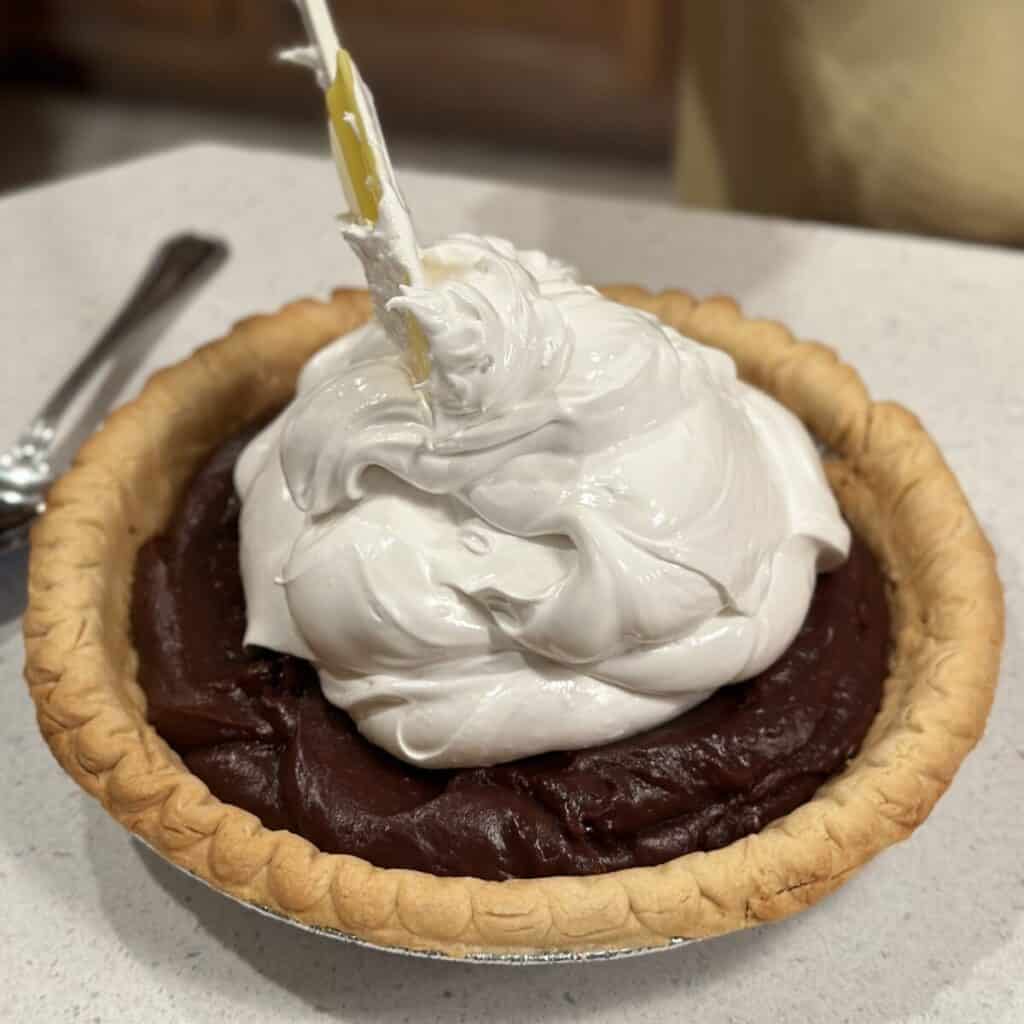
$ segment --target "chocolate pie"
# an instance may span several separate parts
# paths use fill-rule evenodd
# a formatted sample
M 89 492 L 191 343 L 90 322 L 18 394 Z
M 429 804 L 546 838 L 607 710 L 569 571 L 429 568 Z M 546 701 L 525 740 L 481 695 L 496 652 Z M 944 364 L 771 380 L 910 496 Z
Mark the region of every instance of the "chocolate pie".
M 642 734 L 594 749 L 548 754 L 485 768 L 434 770 L 412 767 L 366 741 L 346 714 L 326 701 L 312 666 L 291 656 L 244 648 L 245 605 L 238 565 L 238 500 L 231 472 L 249 431 L 221 446 L 189 485 L 167 531 L 143 546 L 134 584 L 133 632 L 149 720 L 217 797 L 255 814 L 266 827 L 295 831 L 326 852 L 358 855 L 379 866 L 494 879 L 591 874 L 664 862 L 687 853 L 720 848 L 796 808 L 855 753 L 879 706 L 889 647 L 888 615 L 881 571 L 865 545 L 857 543 L 843 567 L 819 578 L 815 600 L 797 640 L 779 661 L 747 683 L 722 688 L 697 708 Z
M 871 403 L 856 373 L 824 346 L 795 342 L 780 325 L 745 320 L 731 302 L 619 287 L 607 293 L 732 356 L 744 378 L 790 407 L 827 448 L 828 478 L 857 539 L 846 565 L 820 578 L 803 630 L 783 657 L 749 681 L 728 687 L 671 721 L 604 746 L 535 756 L 485 768 L 425 769 L 406 764 L 363 739 L 345 714 L 325 701 L 312 667 L 299 658 L 244 646 L 245 606 L 238 566 L 238 505 L 230 475 L 244 437 L 287 401 L 308 356 L 367 317 L 365 294 L 339 291 L 329 303 L 303 302 L 241 323 L 225 338 L 153 378 L 140 398 L 114 414 L 51 493 L 49 510 L 33 534 L 25 668 L 45 735 L 60 763 L 119 820 L 175 862 L 229 893 L 292 918 L 379 944 L 454 954 L 630 948 L 719 933 L 786 916 L 814 902 L 923 820 L 982 731 L 995 684 L 1004 622 L 993 554 L 953 476 L 918 421 L 898 406 Z

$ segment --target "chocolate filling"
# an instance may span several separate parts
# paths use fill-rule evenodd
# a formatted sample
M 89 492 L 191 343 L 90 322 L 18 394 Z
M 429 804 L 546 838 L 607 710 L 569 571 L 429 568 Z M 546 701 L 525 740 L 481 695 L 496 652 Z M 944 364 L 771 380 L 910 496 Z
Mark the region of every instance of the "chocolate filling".
M 586 874 L 660 863 L 692 851 L 711 851 L 753 832 L 804 802 L 855 754 L 879 705 L 887 662 L 889 627 L 883 578 L 866 546 L 855 540 L 850 558 L 839 571 L 820 577 L 807 619 L 795 643 L 775 665 L 751 681 L 722 688 L 704 704 L 660 727 L 603 747 L 545 755 L 489 768 L 444 771 L 413 768 L 363 740 L 348 717 L 323 699 L 315 670 L 302 660 L 244 646 L 245 606 L 238 564 L 238 501 L 232 485 L 232 468 L 249 434 L 223 444 L 191 482 L 165 534 L 148 542 L 139 553 L 133 603 L 134 634 L 151 723 L 218 797 L 256 814 L 269 828 L 288 828 L 326 851 L 358 855 L 377 865 L 491 879 Z

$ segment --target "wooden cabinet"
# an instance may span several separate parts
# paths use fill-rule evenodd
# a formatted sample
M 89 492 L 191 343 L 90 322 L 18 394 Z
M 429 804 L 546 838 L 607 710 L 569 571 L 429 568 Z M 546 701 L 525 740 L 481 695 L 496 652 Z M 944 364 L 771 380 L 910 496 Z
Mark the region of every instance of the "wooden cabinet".
M 427 132 L 472 134 L 477 137 L 515 136 L 522 140 L 623 150 L 668 151 L 679 49 L 678 0 L 335 0 L 333 7 L 344 38 L 374 90 L 386 123 Z M 290 0 L 43 0 L 25 6 L 15 25 L 19 45 L 71 61 L 85 80 L 97 87 L 176 95 L 184 98 L 299 110 L 311 110 L 309 81 L 300 72 L 274 62 L 273 51 L 302 39 L 301 24 Z
M 182 35 L 207 34 L 223 24 L 234 0 L 22 0 L 22 19 L 38 29 L 48 30 L 63 39 L 82 28 L 89 32 L 101 29 L 115 34 L 122 29 L 146 29 L 153 32 L 167 31 Z

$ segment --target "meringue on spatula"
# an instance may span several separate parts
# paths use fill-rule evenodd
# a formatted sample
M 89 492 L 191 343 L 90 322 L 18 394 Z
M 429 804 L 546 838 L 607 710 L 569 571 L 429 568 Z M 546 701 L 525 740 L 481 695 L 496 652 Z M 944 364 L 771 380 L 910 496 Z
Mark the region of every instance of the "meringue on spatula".
M 403 286 L 422 284 L 419 250 L 408 206 L 398 185 L 371 95 L 349 53 L 341 45 L 324 0 L 296 0 L 310 39 L 310 46 L 285 51 L 281 58 L 312 68 L 325 95 L 329 141 L 350 212 L 343 232 L 362 262 L 378 318 L 405 344 L 408 367 L 419 384 L 429 375 L 429 345 L 415 320 L 389 310 L 389 302 L 399 295 Z

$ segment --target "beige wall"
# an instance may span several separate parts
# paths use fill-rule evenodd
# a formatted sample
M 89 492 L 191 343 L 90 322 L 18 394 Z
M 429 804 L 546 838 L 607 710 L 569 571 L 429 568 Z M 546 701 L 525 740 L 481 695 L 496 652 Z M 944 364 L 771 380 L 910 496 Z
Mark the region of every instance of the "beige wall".
M 686 9 L 684 76 L 676 173 L 681 196 L 690 203 L 1024 244 L 1024 0 L 689 0 Z

